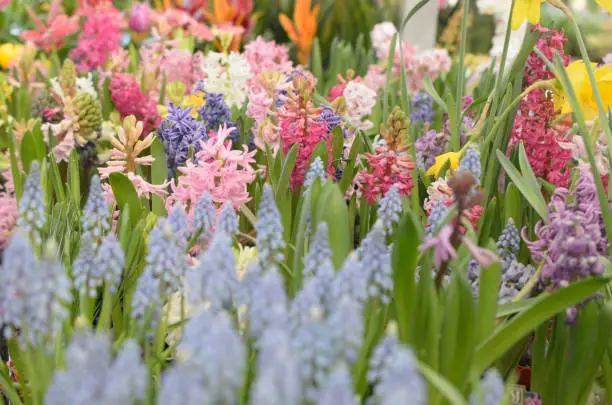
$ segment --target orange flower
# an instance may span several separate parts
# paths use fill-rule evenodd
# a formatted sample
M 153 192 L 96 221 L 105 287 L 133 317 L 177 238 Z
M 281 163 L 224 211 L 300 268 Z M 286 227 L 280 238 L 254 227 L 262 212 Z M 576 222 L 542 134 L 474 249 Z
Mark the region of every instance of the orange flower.
M 313 43 L 317 30 L 317 18 L 320 8 L 317 4 L 310 10 L 311 0 L 297 0 L 293 16 L 293 22 L 285 14 L 281 13 L 279 17 L 279 21 L 286 32 L 289 38 L 295 45 L 298 51 L 298 61 L 302 64 L 306 64 L 309 59 Z

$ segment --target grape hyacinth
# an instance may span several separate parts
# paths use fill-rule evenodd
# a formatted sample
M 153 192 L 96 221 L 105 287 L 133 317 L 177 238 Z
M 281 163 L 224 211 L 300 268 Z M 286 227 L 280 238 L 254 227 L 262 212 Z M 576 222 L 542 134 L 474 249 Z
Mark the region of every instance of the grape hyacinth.
M 191 367 L 177 366 L 166 371 L 162 377 L 161 388 L 157 398 L 156 405 L 214 405 L 212 401 L 208 396 L 206 388 L 202 382 L 200 374 Z
M 211 404 L 236 404 L 244 382 L 246 365 L 246 349 L 240 335 L 233 328 L 230 319 L 223 313 L 201 312 L 187 322 L 183 339 L 177 348 L 178 364 L 194 368 L 201 377 L 201 381 L 204 385 Z
M 402 200 L 396 185 L 393 185 L 380 200 L 377 213 L 379 218 L 382 222 L 385 233 L 388 236 L 392 234 L 394 228 L 399 222 L 403 211 Z
M 151 320 L 152 324 L 155 324 L 159 318 L 160 312 L 162 294 L 161 287 L 161 283 L 159 278 L 154 277 L 153 273 L 149 271 L 142 274 L 138 280 L 132 299 L 132 318 L 136 319 L 138 325 L 146 327 L 153 325 L 146 325 L 142 322 L 151 314 Z
M 239 219 L 231 203 L 225 203 L 222 208 L 220 213 L 217 218 L 215 232 L 224 232 L 231 236 L 236 236 L 239 232 Z
M 415 366 L 417 360 L 410 349 L 403 347 L 398 347 L 382 369 L 379 383 L 374 388 L 374 403 L 381 405 L 393 405 L 397 404 L 416 405 L 423 405 L 427 403 L 427 385 Z
M 321 222 L 318 226 L 315 234 L 312 240 L 308 253 L 306 254 L 303 273 L 304 277 L 314 276 L 322 271 L 324 262 L 331 259 L 332 251 L 329 242 L 329 232 L 327 222 Z
M 317 156 L 310 166 L 305 176 L 305 179 L 303 185 L 304 193 L 308 193 L 314 183 L 318 179 L 320 178 L 321 184 L 325 183 L 327 176 L 324 165 L 320 157 Z
M 125 266 L 125 255 L 122 246 L 114 233 L 111 233 L 104 237 L 98 249 L 94 264 L 98 267 L 93 269 L 93 276 L 89 279 L 97 280 L 100 286 L 104 282 L 114 291 L 121 281 L 122 273 Z
M 191 306 L 197 309 L 202 309 L 216 311 L 232 307 L 232 295 L 236 290 L 238 281 L 237 281 L 235 269 L 235 258 L 232 248 L 232 242 L 230 237 L 226 234 L 222 232 L 217 232 L 214 237 L 210 246 L 206 252 L 199 259 L 199 264 L 198 268 L 188 271 L 186 278 L 187 281 L 186 286 L 188 300 Z
M 175 204 L 170 211 L 167 220 L 172 229 L 172 231 L 175 235 L 178 243 L 180 247 L 184 249 L 187 247 L 188 241 L 190 234 L 190 230 L 189 221 L 184 209 L 181 204 Z
M 507 266 L 502 273 L 502 281 L 499 293 L 499 302 L 503 303 L 511 301 L 527 284 L 534 275 L 537 269 L 530 265 L 525 265 L 513 259 Z
M 272 188 L 269 184 L 265 184 L 260 201 L 255 229 L 257 233 L 257 245 L 260 259 L 262 263 L 280 263 L 284 258 L 283 251 L 286 245 L 283 236 L 283 228 L 281 215 L 276 205 L 274 194 Z
M 355 254 L 351 254 L 345 261 L 341 269 L 336 274 L 329 287 L 329 302 L 334 304 L 329 305 L 334 308 L 344 296 L 348 296 L 364 304 L 368 297 L 368 279 L 362 268 L 362 266 Z
M 262 275 L 255 282 L 252 288 L 252 295 L 249 302 L 247 315 L 248 319 L 248 327 L 251 337 L 258 339 L 264 334 L 266 330 L 284 327 L 288 322 L 288 299 L 286 293 L 283 279 L 274 267 Z
M 88 198 L 85 205 L 82 220 L 82 226 L 83 230 L 82 235 L 82 240 L 89 240 L 93 241 L 98 240 L 105 234 L 110 231 L 110 213 L 104 197 L 104 194 L 99 175 L 94 175 L 91 179 Z
M 192 228 L 193 232 L 200 232 L 201 238 L 206 239 L 211 238 L 216 218 L 216 210 L 211 197 L 209 193 L 205 191 L 202 194 L 193 211 L 192 220 Z
M 505 391 L 505 384 L 500 374 L 494 369 L 488 369 L 485 373 L 481 381 L 481 392 L 474 392 L 470 397 L 470 405 L 497 405 L 502 404 Z
M 475 186 L 480 185 L 480 179 L 482 172 L 480 157 L 480 152 L 477 145 L 473 144 L 467 148 L 465 153 L 460 162 L 457 172 L 461 172 L 466 171 L 470 172 L 474 177 L 476 181 Z
M 112 345 L 109 335 L 79 332 L 71 341 L 66 351 L 65 359 L 66 369 L 56 371 L 44 399 L 44 405 L 63 405 L 67 404 L 78 405 L 96 404 L 107 405 L 113 404 L 120 405 L 129 405 L 144 400 L 147 389 L 149 371 L 142 361 L 139 345 L 134 341 L 127 341 L 118 355 L 113 362 L 112 355 Z
M 519 251 L 521 239 L 520 238 L 520 234 L 512 218 L 509 218 L 506 226 L 503 230 L 498 239 L 496 244 L 500 257 L 503 261 L 505 267 L 511 262 L 516 259 L 516 255 Z
M 384 336 L 380 341 L 374 350 L 369 362 L 369 369 L 366 377 L 371 384 L 377 384 L 381 379 L 383 375 L 383 371 L 394 355 L 400 348 L 400 344 L 397 335 L 397 325 L 395 321 L 391 321 L 388 326 Z
M 441 200 L 433 205 L 425 229 L 427 235 L 433 236 L 440 226 L 442 222 L 446 217 L 448 213 L 448 208 Z
M 416 153 L 416 164 L 419 169 L 425 170 L 434 165 L 435 159 L 438 155 L 442 154 L 449 138 L 445 133 L 438 133 L 434 130 L 430 130 L 424 135 L 417 139 L 414 146 Z
M 302 387 L 299 370 L 299 364 L 292 349 L 291 335 L 283 328 L 272 327 L 266 330 L 260 341 L 259 357 L 257 361 L 257 368 L 256 377 L 251 389 L 251 405 L 301 405 L 303 396 Z
M 185 254 L 181 245 L 181 241 L 170 223 L 165 218 L 160 218 L 156 226 L 149 234 L 149 244 L 147 254 L 145 259 L 146 263 L 143 272 L 150 272 L 152 276 L 161 280 L 168 290 L 175 291 L 179 289 L 185 272 L 187 267 L 187 262 Z
M 35 244 L 42 244 L 41 232 L 46 222 L 45 211 L 45 201 L 44 192 L 41 185 L 41 175 L 39 162 L 35 161 L 31 163 L 30 171 L 25 181 L 21 198 L 19 202 L 19 217 L 17 221 L 18 226 L 22 228 L 33 237 Z
M 379 221 L 366 236 L 358 250 L 358 254 L 361 262 L 364 273 L 368 275 L 369 283 L 368 292 L 370 297 L 375 298 L 380 298 L 383 304 L 390 302 L 390 293 L 393 287 L 391 260 L 390 252 L 386 244 L 384 230 Z
M 353 383 L 351 375 L 345 364 L 339 364 L 324 383 L 316 395 L 316 405 L 358 405 L 357 400 L 353 390 Z
M 425 123 L 430 123 L 434 120 L 433 102 L 433 98 L 429 94 L 425 92 L 421 92 L 413 96 L 411 110 L 410 119 L 413 124 L 418 122 Z

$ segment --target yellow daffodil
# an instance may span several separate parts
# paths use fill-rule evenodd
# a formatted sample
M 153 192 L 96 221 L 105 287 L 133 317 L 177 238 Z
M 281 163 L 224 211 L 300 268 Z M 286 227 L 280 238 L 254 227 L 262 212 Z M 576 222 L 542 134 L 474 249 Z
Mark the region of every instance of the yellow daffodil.
M 577 97 L 582 111 L 586 120 L 592 120 L 596 118 L 598 114 L 598 110 L 593 91 L 588 75 L 586 64 L 582 61 L 576 61 L 569 65 L 566 70 Z M 604 106 L 607 110 L 612 104 L 612 66 L 607 65 L 597 69 L 597 63 L 590 64 L 594 70 L 597 86 L 603 100 Z M 555 108 L 562 114 L 568 114 L 573 111 L 569 98 L 558 80 L 555 80 Z
M 612 13 L 612 0 L 596 0 L 597 4 L 598 4 L 603 8 L 607 10 L 608 12 Z
M 512 30 L 518 30 L 522 25 L 525 20 L 528 20 L 530 24 L 535 25 L 539 23 L 540 19 L 541 11 L 540 12 L 541 4 L 546 0 L 516 0 L 512 17 Z
M 448 161 L 450 161 L 450 167 L 454 170 L 458 168 L 461 152 L 450 152 L 437 156 L 435 160 L 435 164 L 427 170 L 426 175 L 433 175 L 436 179 L 442 167 Z
M 24 46 L 18 44 L 7 43 L 0 45 L 0 67 L 3 69 L 8 69 L 18 62 L 19 58 L 24 50 Z

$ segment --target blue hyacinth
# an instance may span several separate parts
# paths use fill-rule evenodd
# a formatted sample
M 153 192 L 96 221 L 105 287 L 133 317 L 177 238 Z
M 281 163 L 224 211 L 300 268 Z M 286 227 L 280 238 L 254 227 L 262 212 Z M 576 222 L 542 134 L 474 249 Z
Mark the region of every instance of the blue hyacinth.
M 187 291 L 187 295 L 190 305 L 196 308 L 209 308 L 214 311 L 219 311 L 225 308 L 230 308 L 232 304 L 232 297 L 237 287 L 237 281 L 235 269 L 235 257 L 232 248 L 232 242 L 230 237 L 226 234 L 222 232 L 217 232 L 214 237 L 210 246 L 206 252 L 200 256 L 198 268 L 188 272 L 186 285 Z
M 332 108 L 329 105 L 321 104 L 322 110 L 319 116 L 319 121 L 325 121 L 327 127 L 329 133 L 336 127 L 342 124 L 342 117 L 336 114 Z
M 170 103 L 167 117 L 158 128 L 157 134 L 166 152 L 168 171 L 168 178 L 173 178 L 178 167 L 184 165 L 188 158 L 190 146 L 197 153 L 201 148 L 201 142 L 208 139 L 208 133 L 204 124 L 194 118 L 191 114 L 191 108 L 183 108 Z
M 417 360 L 410 349 L 403 347 L 398 347 L 382 369 L 379 382 L 374 388 L 374 399 L 376 404 L 381 405 L 394 405 L 398 404 L 413 405 L 423 405 L 427 403 L 427 385 L 422 377 L 419 373 L 416 367 Z
M 501 404 L 505 393 L 505 385 L 503 380 L 499 373 L 494 369 L 488 369 L 485 373 L 481 381 L 480 388 L 477 392 L 473 392 L 470 398 L 470 405 L 497 405 Z
M 160 315 L 160 308 L 162 304 L 161 295 L 162 295 L 160 278 L 154 277 L 152 272 L 148 271 L 143 273 L 139 278 L 132 297 L 132 318 L 134 318 L 139 326 L 149 327 L 157 323 Z M 150 319 L 151 324 L 144 324 L 145 319 Z
M 187 216 L 183 208 L 182 204 L 175 204 L 170 211 L 167 220 L 173 231 L 181 248 L 186 249 L 191 232 L 190 231 L 189 221 Z
M 433 103 L 433 99 L 427 92 L 422 92 L 415 95 L 412 99 L 412 103 L 411 110 L 410 119 L 412 123 L 420 122 L 425 123 L 429 123 L 433 122 L 434 116 Z
M 239 333 L 233 329 L 231 320 L 223 313 L 202 312 L 189 320 L 186 325 L 183 339 L 177 348 L 177 355 L 181 365 L 193 368 L 200 374 L 201 380 L 206 388 L 206 392 L 212 404 L 236 404 L 244 382 L 246 366 L 246 348 Z
M 192 368 L 184 366 L 177 366 L 167 370 L 162 377 L 161 386 L 155 405 L 215 405 L 212 401 L 207 392 L 207 388 L 204 384 L 200 373 Z
M 101 238 L 105 234 L 110 231 L 110 213 L 103 194 L 103 191 L 99 176 L 95 175 L 91 178 L 88 198 L 84 208 L 82 220 L 82 229 L 83 227 L 82 238 L 85 239 L 96 240 Z
M 211 237 L 213 228 L 214 228 L 216 216 L 216 210 L 211 197 L 209 193 L 204 192 L 193 209 L 192 225 L 193 233 L 200 232 L 200 238 L 207 239 Z
M 351 255 L 345 262 L 340 270 L 336 274 L 332 282 L 329 287 L 329 302 L 334 304 L 329 305 L 334 308 L 339 301 L 345 296 L 350 297 L 362 303 L 366 302 L 368 295 L 368 278 L 362 268 L 361 264 L 355 255 Z
M 257 234 L 257 245 L 260 261 L 265 264 L 278 263 L 283 261 L 284 257 L 283 251 L 286 245 L 283 236 L 283 228 L 281 215 L 276 205 L 274 194 L 270 185 L 266 184 L 263 189 L 258 211 L 257 220 L 255 227 Z
M 325 183 L 327 175 L 325 169 L 325 167 L 320 157 L 317 156 L 310 166 L 305 176 L 305 179 L 303 185 L 304 193 L 308 193 L 314 183 L 316 179 L 320 179 L 321 184 Z
M 216 226 L 216 232 L 224 232 L 231 236 L 236 236 L 239 232 L 239 219 L 231 203 L 226 202 L 223 206 L 219 215 L 217 219 Z
M 346 365 L 341 363 L 334 370 L 318 391 L 316 395 L 316 405 L 357 405 L 356 395 L 353 390 L 353 383 L 351 375 Z
M 232 116 L 231 111 L 225 102 L 223 94 L 219 93 L 206 93 L 205 100 L 205 104 L 200 108 L 198 112 L 200 116 L 206 123 L 206 131 L 207 135 L 211 131 L 217 131 L 219 127 L 224 125 L 229 128 L 237 126 L 236 122 L 232 122 Z M 240 135 L 240 131 L 233 131 L 229 138 L 235 144 L 238 140 Z
M 362 312 L 363 304 L 347 295 L 337 302 L 335 308 L 330 308 L 330 312 L 326 321 L 331 337 L 332 348 L 336 362 L 344 362 L 350 365 L 354 364 L 358 357 L 359 352 L 363 344 L 364 329 Z
M 462 172 L 466 171 L 472 173 L 476 180 L 476 185 L 480 185 L 480 179 L 482 172 L 481 162 L 480 157 L 480 152 L 476 143 L 469 146 L 461 160 L 459 165 L 458 172 Z
M 256 281 L 252 288 L 252 295 L 249 302 L 247 315 L 249 332 L 252 337 L 256 339 L 260 338 L 263 333 L 270 328 L 283 327 L 288 324 L 288 300 L 285 288 L 284 281 L 276 269 L 272 268 L 265 273 Z
M 433 205 L 427 221 L 427 225 L 425 229 L 426 234 L 432 236 L 436 233 L 442 224 L 448 213 L 448 207 L 445 206 L 443 202 L 439 201 Z
M 257 361 L 256 376 L 250 391 L 250 405 L 302 405 L 303 394 L 302 383 L 299 371 L 300 367 L 293 351 L 291 336 L 284 328 L 273 327 L 266 330 L 259 343 L 259 356 Z
M 149 234 L 149 244 L 143 272 L 150 272 L 152 276 L 161 280 L 168 290 L 169 293 L 180 289 L 182 279 L 187 267 L 187 262 L 181 240 L 174 230 L 170 223 L 164 218 L 160 218 L 157 224 Z
M 18 216 L 17 224 L 33 237 L 34 242 L 39 246 L 42 242 L 42 238 L 41 233 L 46 222 L 45 209 L 45 201 L 44 192 L 41 185 L 41 178 L 40 165 L 36 160 L 31 163 L 30 171 L 24 183 L 22 196 L 19 202 Z
M 72 265 L 72 273 L 75 287 L 81 295 L 87 295 L 94 299 L 97 295 L 97 289 L 99 285 L 99 281 L 93 277 L 93 271 L 98 268 L 97 257 L 97 243 L 90 239 L 84 238 L 81 242 L 79 252 Z
M 109 336 L 104 334 L 79 333 L 71 341 L 66 351 L 65 358 L 65 369 L 56 371 L 44 398 L 44 405 L 63 405 L 67 404 L 78 405 L 98 404 L 103 405 L 128 405 L 144 400 L 148 384 L 148 368 L 143 364 L 139 345 L 133 341 L 127 341 L 116 358 L 112 360 L 112 345 Z
M 382 339 L 377 345 L 369 361 L 369 367 L 367 375 L 368 381 L 372 384 L 378 383 L 382 378 L 384 369 L 385 369 L 392 358 L 399 349 L 400 345 L 397 335 L 397 325 L 392 321 L 388 326 L 385 336 Z
M 520 234 L 512 218 L 509 218 L 506 226 L 500 235 L 496 244 L 500 257 L 504 262 L 504 266 L 508 266 L 510 262 L 516 259 L 516 255 L 519 251 L 521 239 Z
M 94 278 L 105 282 L 109 287 L 110 285 L 112 291 L 115 291 L 121 280 L 123 270 L 125 266 L 125 256 L 121 244 L 114 233 L 111 233 L 103 238 L 98 250 L 95 261 L 98 268 L 94 270 Z
M 323 267 L 324 262 L 330 260 L 332 253 L 329 241 L 329 230 L 326 222 L 321 222 L 317 227 L 316 232 L 311 241 L 308 253 L 305 256 L 303 273 L 305 277 L 314 276 L 326 267 Z
M 381 224 L 377 223 L 373 228 L 366 236 L 357 252 L 359 256 L 363 271 L 368 277 L 369 282 L 368 291 L 370 297 L 376 298 L 380 298 L 382 302 L 386 304 L 390 301 L 390 294 L 393 288 L 391 260 L 390 252 L 386 244 L 384 231 Z
M 390 236 L 397 224 L 400 220 L 403 209 L 401 197 L 398 189 L 396 185 L 393 185 L 380 200 L 377 212 L 379 220 L 381 220 L 386 234 Z

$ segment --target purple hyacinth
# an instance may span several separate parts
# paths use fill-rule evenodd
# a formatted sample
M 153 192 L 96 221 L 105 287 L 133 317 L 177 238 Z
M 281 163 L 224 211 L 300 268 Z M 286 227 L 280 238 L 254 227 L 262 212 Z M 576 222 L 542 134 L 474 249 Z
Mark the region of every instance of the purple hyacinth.
M 422 92 L 417 94 L 412 98 L 412 102 L 410 118 L 411 122 L 414 123 L 420 122 L 423 123 L 430 123 L 434 120 L 433 99 L 427 92 Z
M 166 151 L 168 170 L 168 178 L 173 178 L 178 167 L 184 165 L 188 158 L 190 146 L 196 153 L 201 149 L 201 141 L 208 140 L 208 133 L 203 123 L 195 119 L 191 114 L 191 108 L 183 108 L 170 103 L 167 117 L 158 128 L 157 133 Z
M 321 104 L 322 110 L 319 116 L 319 122 L 325 121 L 329 133 L 336 127 L 342 124 L 342 117 L 336 114 L 332 108 L 329 105 Z
M 436 156 L 440 155 L 443 151 L 448 141 L 449 137 L 443 133 L 438 133 L 432 130 L 416 140 L 415 145 L 415 149 L 417 157 L 417 168 L 425 170 L 434 165 Z
M 232 121 L 232 116 L 231 111 L 225 102 L 223 94 L 219 93 L 214 93 L 208 92 L 205 97 L 205 103 L 198 111 L 199 115 L 206 123 L 206 134 L 210 133 L 210 131 L 217 131 L 220 126 L 226 125 L 228 128 L 237 127 L 236 123 Z M 236 130 L 228 137 L 234 145 L 237 142 L 240 136 L 240 131 Z

